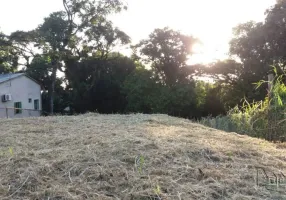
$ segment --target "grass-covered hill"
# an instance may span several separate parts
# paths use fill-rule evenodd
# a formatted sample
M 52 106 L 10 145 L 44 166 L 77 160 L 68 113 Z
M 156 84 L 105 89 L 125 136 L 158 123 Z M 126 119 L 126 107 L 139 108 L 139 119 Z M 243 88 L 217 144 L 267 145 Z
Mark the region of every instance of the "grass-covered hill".
M 246 136 L 214 130 L 185 120 L 164 115 L 109 115 L 88 114 L 77 116 L 65 116 L 7 120 L 0 120 L 0 199 L 44 199 L 48 200 L 75 199 L 124 199 L 128 200 L 167 199 L 187 200 L 197 199 L 286 199 L 286 186 L 280 186 L 278 190 L 274 187 L 268 188 L 256 185 L 256 167 L 264 167 L 270 176 L 271 170 L 277 174 L 280 170 L 286 172 L 286 150 L 282 144 L 275 144 Z M 261 184 L 263 180 L 263 174 L 259 173 Z

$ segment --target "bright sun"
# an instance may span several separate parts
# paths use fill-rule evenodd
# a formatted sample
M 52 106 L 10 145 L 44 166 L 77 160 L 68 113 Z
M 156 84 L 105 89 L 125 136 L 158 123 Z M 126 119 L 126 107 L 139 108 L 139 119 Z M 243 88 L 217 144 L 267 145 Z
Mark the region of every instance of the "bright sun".
M 195 43 L 192 47 L 192 55 L 189 59 L 187 63 L 187 64 L 191 65 L 194 64 L 198 64 L 200 63 L 205 64 L 211 62 L 212 62 L 213 58 L 213 54 L 210 52 L 214 52 L 212 50 L 207 48 L 207 46 L 202 43 Z
M 203 53 L 204 49 L 204 45 L 200 43 L 196 43 L 192 46 L 192 50 L 193 54 L 199 54 Z

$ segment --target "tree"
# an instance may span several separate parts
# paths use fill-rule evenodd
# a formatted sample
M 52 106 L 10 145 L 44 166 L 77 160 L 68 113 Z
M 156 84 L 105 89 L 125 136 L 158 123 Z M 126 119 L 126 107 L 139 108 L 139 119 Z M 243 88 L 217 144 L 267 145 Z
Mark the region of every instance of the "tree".
M 272 7 L 266 10 L 266 17 L 265 21 L 263 25 L 264 29 L 264 34 L 265 42 L 264 44 L 268 51 L 268 58 L 271 64 L 277 65 L 280 64 L 281 70 L 285 70 L 286 58 L 286 52 L 285 54 L 286 46 L 285 40 L 286 34 L 286 22 L 285 24 L 286 16 L 286 1 L 284 0 L 277 0 L 277 3 Z
M 29 65 L 30 59 L 32 55 L 32 51 L 28 45 L 31 41 L 32 36 L 33 32 L 27 32 L 18 31 L 11 33 L 11 35 L 6 35 L 0 32 L 0 67 L 1 73 L 14 72 L 18 70 L 18 66 L 20 65 L 24 66 L 24 67 Z M 25 63 L 21 63 L 19 62 L 21 59 L 25 61 Z
M 54 106 L 55 84 L 58 70 L 61 70 L 63 57 L 65 53 L 65 49 L 67 45 L 67 41 L 70 33 L 68 31 L 69 29 L 67 20 L 65 18 L 67 13 L 61 12 L 52 13 L 48 18 L 45 18 L 44 22 L 37 30 L 38 36 L 37 41 L 38 39 L 38 47 L 41 48 L 44 54 L 49 57 L 50 61 L 49 69 L 51 69 L 50 78 L 50 87 L 48 87 L 50 99 L 50 113 L 53 114 L 54 112 Z
M 28 32 L 22 31 L 16 31 L 10 34 L 9 37 L 9 42 L 10 42 L 15 53 L 18 57 L 18 61 L 17 63 L 18 67 L 23 67 L 23 69 L 24 69 L 30 65 L 31 61 L 35 55 L 35 50 L 32 48 L 36 45 L 35 40 L 36 36 L 36 33 L 33 29 L 32 31 L 26 31 Z M 24 62 L 20 61 L 23 60 Z
M 247 93 L 247 99 L 256 100 L 262 100 L 266 94 L 266 86 L 261 88 L 253 94 L 250 94 L 254 87 L 249 85 L 255 83 L 261 80 L 267 80 L 267 75 L 272 72 L 274 65 L 278 71 L 278 74 L 282 74 L 285 70 L 286 58 L 286 42 L 285 44 L 286 30 L 285 22 L 286 18 L 286 0 L 279 0 L 276 4 L 265 12 L 266 17 L 264 22 L 255 23 L 253 21 L 241 24 L 234 28 L 234 37 L 230 43 L 230 52 L 232 56 L 239 59 L 242 64 L 237 76 L 238 78 L 235 84 L 239 87 Z
M 162 105 L 166 102 L 161 102 L 161 104 L 158 102 L 159 98 L 160 92 L 159 92 L 161 84 L 157 84 L 155 80 L 152 77 L 152 73 L 150 70 L 146 70 L 143 66 L 137 63 L 137 67 L 135 71 L 126 78 L 122 87 L 122 90 L 126 97 L 127 103 L 126 110 L 124 111 L 129 112 L 151 113 L 158 112 L 158 105 Z
M 190 74 L 184 74 L 184 68 L 187 68 L 187 62 L 189 58 L 192 53 L 192 46 L 198 41 L 193 37 L 184 35 L 179 32 L 172 30 L 168 28 L 162 29 L 157 29 L 152 33 L 150 34 L 149 39 L 143 40 L 137 45 L 133 48 L 138 48 L 138 50 L 143 59 L 144 62 L 150 64 L 155 77 L 160 80 L 164 83 L 168 85 L 172 85 L 186 78 Z
M 269 45 L 266 39 L 265 35 L 267 30 L 262 23 L 248 22 L 244 24 L 241 24 L 234 28 L 234 37 L 230 43 L 230 51 L 231 55 L 238 57 L 243 64 L 242 73 L 246 73 L 255 76 L 259 77 L 260 79 L 264 79 L 267 75 L 270 69 L 270 65 L 273 64 L 273 59 L 271 59 Z
M 264 99 L 267 92 L 266 88 L 264 86 L 257 89 L 255 83 L 258 83 L 263 77 L 262 73 L 255 72 L 257 66 L 252 66 L 253 68 L 249 70 L 247 64 L 244 64 L 231 59 L 222 61 L 218 61 L 205 66 L 198 66 L 195 68 L 197 72 L 197 76 L 203 77 L 207 77 L 211 79 L 215 82 L 214 87 L 209 92 L 215 91 L 216 95 L 217 101 L 223 102 L 224 109 L 227 110 L 237 105 L 242 105 L 243 101 L 241 100 L 246 98 L 250 102 L 262 100 Z M 224 113 L 223 109 L 221 112 Z
M 123 91 L 126 96 L 127 104 L 126 108 L 126 112 L 158 113 L 163 113 L 175 116 L 190 118 L 196 118 L 201 117 L 199 112 L 198 100 L 194 82 L 188 81 L 190 82 L 177 83 L 174 85 L 170 86 L 158 81 L 152 76 L 152 71 L 148 70 L 138 63 L 135 71 L 127 77 L 123 85 Z
M 244 71 L 248 73 L 256 76 L 260 76 L 261 79 L 265 79 L 268 73 L 273 69 L 270 65 L 274 65 L 277 67 L 281 67 L 280 72 L 286 70 L 284 69 L 286 62 L 286 52 L 285 54 L 286 46 L 285 40 L 286 34 L 286 28 L 285 24 L 286 16 L 286 0 L 278 0 L 276 4 L 272 7 L 266 10 L 266 17 L 264 22 L 255 23 L 253 21 L 241 24 L 234 28 L 234 37 L 230 43 L 230 52 L 231 54 L 240 58 L 241 62 L 243 63 Z
M 66 73 L 66 77 L 68 82 L 68 87 L 71 91 L 71 96 L 73 104 L 72 106 L 75 111 L 81 113 L 89 111 L 97 111 L 101 113 L 110 113 L 123 112 L 125 109 L 126 100 L 124 95 L 121 91 L 121 87 L 127 76 L 135 70 L 135 63 L 129 58 L 116 53 L 108 54 L 107 59 L 102 60 L 96 56 L 83 59 L 80 62 L 76 60 L 70 60 Z
M 50 104 L 49 102 L 50 98 L 51 86 L 52 86 L 51 82 L 51 78 L 50 74 L 52 73 L 52 65 L 50 57 L 47 55 L 35 55 L 35 56 L 31 62 L 31 64 L 26 68 L 25 73 L 29 76 L 35 80 L 40 83 L 43 89 L 42 96 L 43 103 L 42 110 L 43 108 L 43 113 L 47 114 L 50 113 Z M 69 95 L 67 90 L 62 86 L 64 82 L 63 77 L 61 78 L 57 77 L 55 83 L 54 107 L 54 109 L 55 113 L 62 113 L 65 108 L 69 105 Z
M 18 61 L 18 56 L 12 47 L 12 45 L 7 36 L 0 32 L 0 73 L 6 73 L 15 71 L 17 69 Z
M 148 39 L 142 41 L 133 47 L 133 53 L 132 58 L 145 64 L 150 66 L 151 70 L 141 67 L 137 68 L 136 71 L 127 78 L 124 84 L 123 90 L 127 98 L 127 112 L 133 112 L 156 113 L 164 113 L 176 116 L 187 117 L 199 117 L 198 109 L 197 94 L 195 89 L 196 85 L 191 76 L 194 70 L 186 64 L 192 53 L 192 45 L 198 41 L 198 40 L 191 36 L 184 35 L 177 31 L 172 30 L 168 28 L 158 29 L 151 33 Z
M 38 48 L 47 56 L 51 59 L 48 71 L 51 69 L 51 73 L 49 73 L 51 86 L 49 87 L 50 105 L 50 112 L 53 114 L 55 86 L 57 77 L 58 70 L 65 72 L 63 62 L 69 59 L 70 56 L 75 56 L 75 52 L 78 60 L 84 55 L 91 53 L 90 46 L 94 45 L 93 40 L 96 39 L 94 36 L 99 40 L 103 41 L 101 37 L 109 31 L 112 26 L 110 21 L 107 20 L 107 15 L 113 12 L 118 12 L 125 8 L 121 1 L 117 0 L 112 1 L 104 0 L 86 0 L 82 1 L 78 0 L 63 0 L 64 11 L 52 13 L 49 17 L 45 18 L 44 23 L 39 26 L 33 33 L 34 33 L 33 41 Z M 27 37 L 18 37 L 22 35 L 27 36 L 29 33 L 19 32 L 16 36 L 18 42 L 20 38 L 21 45 L 27 47 L 30 40 L 26 40 Z M 126 37 L 123 32 L 115 28 L 112 33 L 116 32 L 117 35 Z M 111 34 L 109 34 L 108 46 L 109 45 L 114 42 Z M 108 27 L 104 32 L 101 28 Z M 98 43 L 96 49 L 100 48 Z

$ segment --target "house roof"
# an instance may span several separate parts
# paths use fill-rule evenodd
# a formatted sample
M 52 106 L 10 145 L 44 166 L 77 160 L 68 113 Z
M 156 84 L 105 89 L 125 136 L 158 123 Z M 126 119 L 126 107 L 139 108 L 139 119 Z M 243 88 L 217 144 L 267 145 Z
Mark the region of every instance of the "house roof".
M 15 74 L 9 73 L 11 74 L 0 74 L 0 83 L 2 83 L 18 77 L 25 75 L 24 73 L 13 73 Z
M 9 81 L 13 79 L 17 78 L 21 76 L 25 76 L 41 86 L 42 89 L 44 87 L 40 84 L 42 83 L 40 83 L 24 73 L 10 73 L 8 74 L 0 74 L 0 84 L 5 83 L 3 82 Z

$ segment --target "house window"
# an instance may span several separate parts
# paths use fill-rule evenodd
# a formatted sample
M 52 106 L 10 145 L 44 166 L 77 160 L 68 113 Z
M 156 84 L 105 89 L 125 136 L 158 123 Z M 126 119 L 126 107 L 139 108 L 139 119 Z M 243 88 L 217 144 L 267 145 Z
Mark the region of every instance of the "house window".
M 20 102 L 15 102 L 14 104 L 15 114 L 21 114 L 22 112 L 22 103 Z
M 32 103 L 32 99 L 30 97 L 28 100 L 29 103 Z
M 34 110 L 39 110 L 39 100 L 37 99 L 35 100 L 34 101 Z

